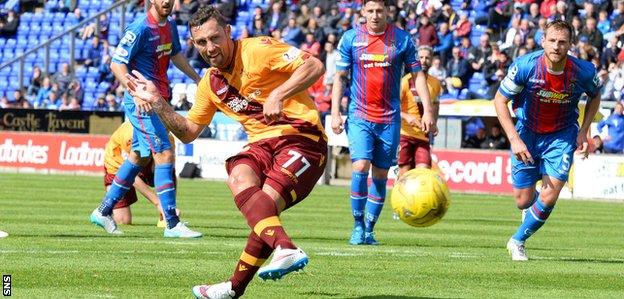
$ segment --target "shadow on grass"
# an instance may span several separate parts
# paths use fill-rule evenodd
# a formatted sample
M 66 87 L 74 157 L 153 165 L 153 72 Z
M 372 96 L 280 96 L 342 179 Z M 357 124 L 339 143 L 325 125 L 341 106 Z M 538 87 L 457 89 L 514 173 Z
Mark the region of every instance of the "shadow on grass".
M 624 264 L 624 259 L 614 259 L 592 258 L 577 258 L 563 257 L 561 258 L 535 258 L 534 260 L 554 261 L 559 262 L 568 262 L 589 263 L 613 264 Z
M 353 297 L 356 299 L 429 299 L 438 298 L 436 297 L 431 297 L 411 296 L 406 296 L 386 295 L 373 295 L 371 296 L 367 296 Z

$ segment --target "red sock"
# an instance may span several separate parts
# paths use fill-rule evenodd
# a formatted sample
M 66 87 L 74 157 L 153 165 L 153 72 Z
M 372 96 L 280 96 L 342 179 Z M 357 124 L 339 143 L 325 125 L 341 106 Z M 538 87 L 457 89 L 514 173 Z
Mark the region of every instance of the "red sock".
M 257 186 L 252 186 L 236 195 L 234 199 L 238 208 L 247 220 L 248 224 L 257 235 L 268 245 L 274 250 L 278 245 L 282 248 L 295 249 L 296 247 L 286 233 L 282 226 L 277 213 L 277 209 L 274 200 Z
M 252 279 L 259 268 L 272 253 L 272 249 L 252 231 L 248 238 L 246 246 L 236 266 L 233 276 L 229 279 L 232 283 L 232 288 L 235 292 L 236 297 L 242 296 L 247 286 Z

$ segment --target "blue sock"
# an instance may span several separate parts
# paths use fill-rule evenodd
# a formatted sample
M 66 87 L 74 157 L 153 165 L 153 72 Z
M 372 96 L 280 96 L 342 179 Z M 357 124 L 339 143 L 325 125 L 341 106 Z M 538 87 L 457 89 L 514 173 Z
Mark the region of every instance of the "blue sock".
M 110 187 L 105 196 L 98 210 L 105 216 L 110 216 L 115 205 L 125 194 L 132 186 L 137 175 L 143 167 L 126 160 L 120 167 L 117 172 Z
M 549 216 L 552 211 L 554 207 L 548 207 L 538 198 L 532 206 L 530 207 L 525 219 L 511 239 L 521 242 L 525 241 L 541 227 Z
M 161 204 L 168 228 L 173 228 L 178 224 L 179 220 L 178 216 L 176 214 L 176 191 L 175 184 L 173 180 L 173 164 L 168 163 L 155 166 L 154 177 L 155 188 Z
M 373 183 L 370 187 L 366 204 L 365 232 L 372 232 L 379 216 L 380 215 L 384 204 L 386 192 L 386 185 L 387 179 L 377 179 L 373 178 Z
M 368 191 L 367 182 L 368 176 L 368 172 L 356 172 L 352 172 L 351 191 L 350 199 L 351 203 L 352 213 L 356 226 L 364 227 L 364 213 Z

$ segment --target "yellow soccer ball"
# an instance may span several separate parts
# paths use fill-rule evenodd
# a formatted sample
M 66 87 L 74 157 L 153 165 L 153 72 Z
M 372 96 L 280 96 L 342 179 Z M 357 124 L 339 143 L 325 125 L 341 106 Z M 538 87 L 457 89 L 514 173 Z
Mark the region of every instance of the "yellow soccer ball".
M 393 210 L 403 222 L 416 227 L 425 227 L 430 226 L 438 222 L 445 214 L 450 204 L 450 198 L 448 188 L 442 176 L 437 172 L 433 170 L 425 168 L 417 168 L 407 172 L 396 181 L 393 188 L 391 196 L 391 204 Z

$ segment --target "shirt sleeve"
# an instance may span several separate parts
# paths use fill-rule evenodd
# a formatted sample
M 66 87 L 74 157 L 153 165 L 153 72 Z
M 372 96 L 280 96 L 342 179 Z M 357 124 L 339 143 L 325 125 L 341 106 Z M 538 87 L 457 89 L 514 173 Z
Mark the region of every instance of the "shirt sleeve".
M 519 94 L 523 90 L 528 78 L 527 73 L 529 72 L 521 65 L 527 64 L 527 60 L 518 60 L 509 67 L 507 74 L 500 84 L 498 91 L 503 95 L 509 99 L 512 99 L 515 95 Z
M 170 20 L 170 24 L 172 35 L 172 51 L 171 56 L 175 56 L 176 55 L 181 51 L 181 47 L 178 30 L 177 29 L 177 25 L 174 21 Z
M 586 80 L 582 80 L 586 83 L 586 93 L 589 98 L 588 101 L 590 101 L 600 93 L 601 85 L 601 81 L 597 73 L 595 68 L 593 64 L 586 67 L 588 68 L 581 73 L 587 74 Z
M 212 101 L 213 94 L 210 89 L 209 78 L 211 76 L 205 76 L 200 82 L 197 89 L 195 96 L 195 100 L 192 106 L 187 115 L 187 119 L 197 124 L 202 125 L 208 125 L 211 121 L 217 109 L 216 105 Z
M 350 70 L 351 66 L 353 62 L 352 51 L 353 34 L 349 34 L 353 31 L 347 31 L 340 40 L 337 48 L 338 54 L 336 61 L 336 69 L 339 71 Z
M 143 35 L 141 29 L 129 26 L 126 30 L 117 47 L 114 53 L 112 58 L 112 62 L 122 64 L 128 64 L 131 59 L 136 55 L 142 46 L 143 43 L 141 39 Z
M 406 47 L 405 54 L 405 63 L 407 67 L 411 73 L 415 73 L 421 71 L 422 69 L 420 62 L 417 58 L 417 55 L 415 46 L 413 41 L 409 35 L 406 36 L 405 47 Z

